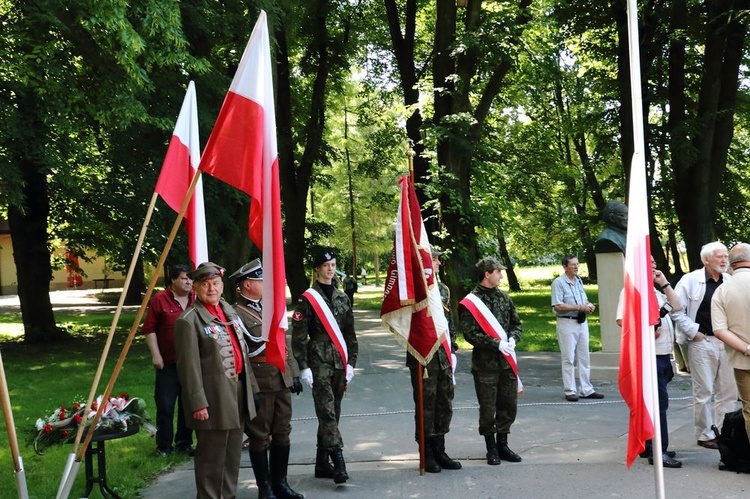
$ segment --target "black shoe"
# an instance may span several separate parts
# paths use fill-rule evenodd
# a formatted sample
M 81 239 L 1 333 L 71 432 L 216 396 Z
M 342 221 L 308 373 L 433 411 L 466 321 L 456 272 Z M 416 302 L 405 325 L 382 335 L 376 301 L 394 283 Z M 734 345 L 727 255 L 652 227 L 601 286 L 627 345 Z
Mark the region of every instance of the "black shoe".
M 462 467 L 461 463 L 449 457 L 445 451 L 445 435 L 441 435 L 434 437 L 434 442 L 435 446 L 434 450 L 436 461 L 443 469 L 456 470 L 461 469 Z
M 316 461 L 314 473 L 315 478 L 323 478 L 332 479 L 334 476 L 334 469 L 330 461 L 328 452 L 324 449 L 318 448 L 316 454 Z
M 569 394 L 571 395 L 565 395 L 565 399 L 568 401 L 575 402 L 579 400 L 579 399 L 578 395 L 574 394 Z
M 194 457 L 195 453 L 194 448 L 190 445 L 178 445 L 176 448 L 176 452 L 180 454 L 184 454 L 190 457 Z
M 591 394 L 584 396 L 580 397 L 582 398 L 587 399 L 603 399 L 604 397 L 604 395 L 600 393 L 596 392 L 592 392 Z
M 157 448 L 157 454 L 161 457 L 168 457 L 172 455 L 174 451 L 171 447 L 169 448 Z
M 290 445 L 272 444 L 270 448 L 270 465 L 271 487 L 277 499 L 304 499 L 304 495 L 298 493 L 291 488 L 287 481 L 287 474 L 290 449 Z
M 488 465 L 500 465 L 501 462 L 494 434 L 484 435 L 485 439 L 487 452 L 486 456 Z
M 702 447 L 714 450 L 718 450 L 718 445 L 716 439 L 712 439 L 710 440 L 699 440 L 698 439 L 697 444 Z
M 682 462 L 671 457 L 670 458 L 666 452 L 662 456 L 663 467 L 668 468 L 682 468 Z M 651 456 L 648 460 L 649 464 L 652 465 L 654 464 L 654 460 Z
M 521 462 L 522 458 L 516 453 L 511 450 L 508 446 L 508 433 L 497 433 L 497 446 L 498 452 L 500 459 L 510 462 Z
M 330 456 L 333 463 L 333 477 L 334 483 L 339 484 L 345 483 L 349 477 L 346 469 L 345 462 L 341 448 L 334 450 L 330 452 Z

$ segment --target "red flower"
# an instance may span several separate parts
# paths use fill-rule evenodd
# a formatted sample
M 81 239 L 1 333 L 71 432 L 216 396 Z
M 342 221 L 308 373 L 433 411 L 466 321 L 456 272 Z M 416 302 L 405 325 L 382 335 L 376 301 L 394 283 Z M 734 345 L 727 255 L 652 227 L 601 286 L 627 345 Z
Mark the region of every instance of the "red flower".
M 129 395 L 126 393 L 122 393 L 116 398 L 122 398 L 127 401 L 130 399 Z
M 79 403 L 75 403 L 72 408 L 73 411 L 78 411 L 80 408 L 81 404 Z
M 49 434 L 52 430 L 52 428 L 50 424 L 46 424 L 43 429 L 43 431 L 45 434 Z
M 63 437 L 67 437 L 69 435 L 69 431 L 67 430 L 63 430 L 62 433 Z
M 80 424 L 82 420 L 82 416 L 79 414 L 75 414 L 73 417 L 73 422 L 77 425 L 79 425 Z

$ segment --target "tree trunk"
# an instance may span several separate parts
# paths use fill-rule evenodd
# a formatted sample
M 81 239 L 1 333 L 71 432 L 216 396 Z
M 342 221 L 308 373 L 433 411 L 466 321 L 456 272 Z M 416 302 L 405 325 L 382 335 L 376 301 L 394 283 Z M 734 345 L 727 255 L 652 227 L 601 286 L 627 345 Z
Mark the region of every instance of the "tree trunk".
M 502 263 L 507 267 L 506 272 L 510 291 L 516 292 L 521 291 L 521 287 L 509 254 L 505 240 L 504 232 L 502 229 L 498 229 L 497 234 L 497 239 Z
M 50 206 L 48 188 L 45 173 L 41 171 L 39 166 L 27 160 L 22 160 L 20 169 L 24 182 L 22 192 L 25 203 L 23 209 L 11 205 L 8 209 L 8 218 L 16 267 L 19 297 L 24 329 L 24 343 L 37 343 L 60 339 L 67 336 L 62 329 L 57 327 L 52 309 L 49 293 L 52 275 L 51 256 L 48 245 L 47 224 Z

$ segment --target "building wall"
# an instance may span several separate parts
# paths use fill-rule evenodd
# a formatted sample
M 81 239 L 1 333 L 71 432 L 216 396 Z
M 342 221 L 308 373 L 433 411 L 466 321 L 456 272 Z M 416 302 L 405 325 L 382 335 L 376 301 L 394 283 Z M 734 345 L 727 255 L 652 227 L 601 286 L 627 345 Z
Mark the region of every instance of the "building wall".
M 82 277 L 82 284 L 76 289 L 90 289 L 108 287 L 122 287 L 126 276 L 119 272 L 109 272 L 108 281 L 104 281 L 104 274 L 105 262 L 103 257 L 96 257 L 90 264 L 80 259 L 79 264 L 86 275 Z M 17 294 L 17 279 L 10 235 L 6 234 L 0 234 L 0 295 L 8 295 Z M 73 289 L 68 284 L 68 275 L 65 268 L 53 271 L 53 278 L 50 284 L 50 290 L 58 290 Z M 55 252 L 55 256 L 64 256 L 64 249 L 59 249 Z

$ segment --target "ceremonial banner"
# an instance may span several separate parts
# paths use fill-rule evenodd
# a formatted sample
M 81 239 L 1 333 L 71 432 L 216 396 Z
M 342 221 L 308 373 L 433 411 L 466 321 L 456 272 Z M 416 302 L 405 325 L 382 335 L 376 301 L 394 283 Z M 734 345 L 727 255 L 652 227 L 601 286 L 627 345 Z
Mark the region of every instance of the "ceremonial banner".
M 179 213 L 192 179 L 196 172 L 200 161 L 200 150 L 196 94 L 194 83 L 190 81 L 156 185 L 155 190 L 173 210 Z M 200 263 L 209 261 L 208 255 L 202 181 L 199 177 L 185 216 L 188 238 L 189 256 L 195 269 Z
M 395 225 L 394 247 L 386 279 L 383 303 L 381 309 L 381 318 L 383 322 L 407 348 L 410 353 L 423 365 L 428 363 L 441 343 L 452 363 L 449 333 L 432 264 L 431 247 L 427 236 L 415 190 L 408 177 L 404 176 L 399 181 L 401 191 L 398 212 Z
M 219 114 L 200 163 L 200 169 L 248 194 L 251 198 L 248 230 L 250 239 L 263 253 L 263 338 L 268 340 L 266 352 L 268 361 L 283 372 L 285 368 L 286 351 L 285 332 L 288 327 L 286 312 L 286 287 L 280 202 L 280 192 L 271 58 L 266 13 L 261 11 Z

